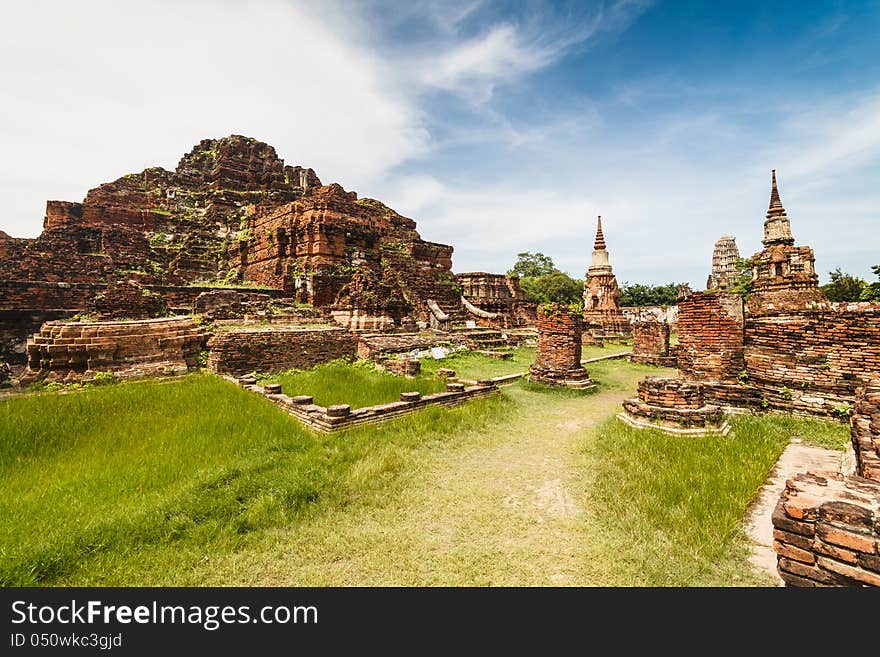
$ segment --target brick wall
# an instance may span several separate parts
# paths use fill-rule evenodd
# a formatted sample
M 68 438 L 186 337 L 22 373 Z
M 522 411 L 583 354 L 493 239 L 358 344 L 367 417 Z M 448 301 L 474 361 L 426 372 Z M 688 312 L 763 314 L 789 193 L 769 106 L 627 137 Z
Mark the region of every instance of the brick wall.
M 198 366 L 197 357 L 206 337 L 203 329 L 190 317 L 178 317 L 135 321 L 77 322 L 47 322 L 27 343 L 28 369 L 22 379 L 23 385 L 40 378 L 49 381 L 66 381 L 89 380 L 94 372 L 103 371 L 113 372 L 119 378 L 183 373 Z
M 649 320 L 645 321 L 639 321 L 632 324 L 633 336 L 633 350 L 631 358 L 633 362 L 672 367 L 676 362 L 675 356 L 670 353 L 670 328 L 668 324 L 658 321 Z
M 806 587 L 829 586 L 880 586 L 880 521 L 880 484 L 860 477 L 847 477 L 834 473 L 808 473 L 797 475 L 788 481 L 772 516 L 774 541 L 779 575 L 788 585 Z
M 880 482 L 880 379 L 876 379 L 860 388 L 857 393 L 851 425 L 851 437 L 857 464 L 857 473 L 864 478 Z
M 302 369 L 339 358 L 356 356 L 358 336 L 341 329 L 304 329 L 280 328 L 238 329 L 219 332 L 208 341 L 208 369 L 214 372 L 239 375 L 251 372 L 274 372 L 297 368 Z
M 679 342 L 677 351 L 678 367 L 684 377 L 697 380 L 722 381 L 736 381 L 737 376 L 745 367 L 743 343 L 744 319 L 742 298 L 737 295 L 715 292 L 694 293 L 679 303 L 678 325 L 679 329 Z
M 829 310 L 803 310 L 793 313 L 747 314 L 745 325 L 745 359 L 750 384 L 758 388 L 771 407 L 803 414 L 831 414 L 834 408 L 853 401 L 857 387 L 880 375 L 880 303 L 854 303 L 850 304 L 833 304 Z

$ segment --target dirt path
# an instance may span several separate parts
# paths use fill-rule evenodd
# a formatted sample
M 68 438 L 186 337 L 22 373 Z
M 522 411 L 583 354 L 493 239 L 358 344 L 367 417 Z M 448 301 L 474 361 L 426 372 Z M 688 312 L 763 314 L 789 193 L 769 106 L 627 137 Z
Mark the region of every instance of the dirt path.
M 397 494 L 383 506 L 338 511 L 316 519 L 294 534 L 277 529 L 270 538 L 272 558 L 234 557 L 222 565 L 224 583 L 287 585 L 584 585 L 599 583 L 595 573 L 589 573 L 589 553 L 598 547 L 587 533 L 586 496 L 589 485 L 582 452 L 583 430 L 613 415 L 628 393 L 612 389 L 588 396 L 552 398 L 512 386 L 506 390 L 517 402 L 508 421 L 496 425 L 460 445 L 431 451 Z

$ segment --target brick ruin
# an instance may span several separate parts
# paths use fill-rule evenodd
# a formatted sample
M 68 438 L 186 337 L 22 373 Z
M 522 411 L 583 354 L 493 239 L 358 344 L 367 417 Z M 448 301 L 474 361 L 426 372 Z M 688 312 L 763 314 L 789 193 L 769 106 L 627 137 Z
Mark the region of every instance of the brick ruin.
M 358 336 L 339 327 L 304 328 L 284 326 L 276 327 L 219 329 L 207 342 L 209 352 L 207 363 L 208 370 L 220 374 L 242 375 L 253 372 L 275 372 L 293 369 L 305 369 L 321 363 L 340 358 L 353 358 L 357 352 Z
M 27 343 L 28 366 L 21 380 L 24 386 L 39 379 L 47 383 L 58 382 L 87 382 L 93 380 L 98 372 L 112 372 L 115 378 L 127 378 L 184 374 L 199 367 L 198 357 L 204 343 L 205 331 L 191 317 L 178 317 L 133 321 L 75 322 L 48 322 Z
M 623 422 L 635 428 L 651 428 L 678 435 L 702 435 L 713 434 L 726 435 L 730 428 L 724 417 L 723 411 L 719 406 L 707 402 L 704 384 L 682 378 L 662 377 L 647 377 L 638 383 L 637 396 L 623 402 L 623 411 L 616 416 Z
M 581 365 L 583 324 L 581 314 L 558 304 L 544 304 L 538 307 L 538 340 L 534 364 L 529 367 L 529 380 L 543 384 L 564 386 L 581 389 L 587 389 L 595 387 L 586 369 Z
M 518 277 L 482 272 L 457 273 L 455 277 L 461 292 L 463 305 L 473 320 L 479 325 L 511 328 L 519 326 L 534 325 L 536 320 L 537 304 L 527 300 L 524 292 L 520 287 Z
M 619 288 L 611 267 L 604 237 L 600 215 L 597 224 L 597 230 L 591 262 L 584 285 L 584 318 L 590 334 L 599 339 L 626 338 L 631 332 L 629 321 L 622 312 L 619 303 Z
M 679 302 L 677 359 L 680 379 L 701 383 L 705 403 L 733 411 L 737 409 L 773 409 L 801 415 L 842 416 L 850 409 L 857 388 L 880 374 L 880 303 L 830 304 L 821 292 L 813 264 L 813 251 L 808 247 L 795 246 L 786 212 L 782 206 L 774 170 L 769 208 L 765 222 L 764 249 L 752 257 L 754 281 L 748 298 L 715 290 L 687 295 Z M 669 403 L 681 405 L 674 397 Z
M 727 291 L 735 282 L 737 275 L 737 262 L 741 257 L 734 237 L 725 234 L 716 241 L 713 251 L 711 272 L 707 281 L 707 289 Z
M 313 397 L 308 395 L 287 396 L 279 384 L 257 385 L 256 377 L 246 376 L 238 379 L 239 385 L 248 390 L 265 396 L 305 426 L 321 433 L 328 433 L 357 426 L 373 424 L 407 415 L 430 406 L 452 407 L 475 399 L 486 398 L 498 393 L 498 387 L 490 381 L 469 385 L 457 382 L 447 382 L 445 391 L 426 395 L 416 392 L 402 392 L 398 401 L 354 409 L 349 404 L 338 404 L 325 407 L 314 403 Z
M 752 256 L 752 294 L 749 300 L 749 309 L 755 313 L 770 312 L 784 310 L 798 310 L 828 308 L 829 302 L 819 288 L 814 265 L 815 257 L 812 249 L 808 246 L 795 246 L 788 216 L 782 204 L 777 185 L 776 173 L 773 169 L 770 205 L 764 224 L 763 250 Z
M 633 340 L 633 348 L 630 360 L 633 362 L 665 367 L 675 367 L 677 362 L 676 353 L 677 349 L 670 348 L 670 327 L 668 323 L 651 319 L 643 321 L 637 321 L 632 324 Z
M 469 316 L 451 269 L 452 247 L 422 240 L 414 222 L 374 199 L 362 198 L 336 184 L 323 185 L 312 169 L 286 165 L 269 145 L 248 137 L 236 136 L 203 140 L 181 159 L 174 171 L 153 167 L 92 189 L 81 203 L 48 200 L 41 235 L 35 239 L 13 238 L 0 231 L 0 361 L 22 366 L 26 360 L 26 341 L 45 321 L 66 319 L 78 314 L 131 319 L 198 312 L 208 301 L 196 303 L 199 296 L 233 284 L 249 301 L 220 304 L 235 312 L 274 312 L 273 305 L 290 308 L 304 304 L 329 310 L 328 317 L 353 330 L 386 330 L 431 320 L 429 301 L 441 311 L 459 317 Z M 519 325 L 528 321 L 528 305 L 512 280 L 509 299 L 492 311 L 498 326 Z
M 802 587 L 837 586 L 880 586 L 880 449 L 880 378 L 859 389 L 851 422 L 852 442 L 856 457 L 856 471 L 854 475 L 821 472 L 800 474 L 788 480 L 772 515 L 774 547 L 777 554 L 777 571 L 787 585 Z
M 258 205 L 247 211 L 236 237 L 226 246 L 229 262 L 234 263 L 237 280 L 257 283 L 278 289 L 302 303 L 360 312 L 367 316 L 387 318 L 393 326 L 412 319 L 426 321 L 428 317 L 427 299 L 433 299 L 443 308 L 459 308 L 460 301 L 451 267 L 452 247 L 422 240 L 412 219 L 405 218 L 375 199 L 361 198 L 336 184 L 313 188 L 301 197 L 281 205 Z

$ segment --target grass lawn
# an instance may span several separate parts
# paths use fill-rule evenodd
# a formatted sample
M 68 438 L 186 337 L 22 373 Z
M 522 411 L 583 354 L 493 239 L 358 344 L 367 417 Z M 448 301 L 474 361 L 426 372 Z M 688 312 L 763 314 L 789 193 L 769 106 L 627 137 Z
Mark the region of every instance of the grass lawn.
M 6 491 L 0 502 L 0 584 L 169 585 L 183 581 L 195 566 L 225 553 L 246 548 L 249 535 L 275 525 L 294 530 L 310 513 L 386 493 L 413 448 L 424 449 L 454 434 L 491 422 L 506 404 L 502 398 L 479 400 L 454 409 L 432 408 L 378 427 L 364 427 L 331 437 L 316 437 L 266 400 L 211 375 L 192 375 L 181 381 L 128 383 L 64 395 L 42 394 L 0 402 L 0 489 Z
M 125 383 L 66 395 L 43 394 L 0 401 L 0 481 L 6 494 L 0 502 L 0 583 L 7 585 L 385 585 L 717 585 L 769 583 L 747 561 L 747 540 L 741 525 L 744 513 L 788 439 L 795 434 L 808 443 L 843 447 L 848 433 L 843 424 L 772 415 L 735 417 L 731 438 L 682 439 L 623 426 L 613 419 L 642 376 L 669 371 L 621 361 L 604 361 L 588 366 L 600 389 L 591 395 L 519 383 L 505 388 L 502 395 L 450 409 L 433 408 L 383 424 L 325 436 L 312 435 L 268 401 L 210 375 L 194 375 L 177 382 Z M 436 363 L 481 377 L 506 362 L 465 354 Z M 362 368 L 335 364 L 349 404 Z
M 470 351 L 456 352 L 441 360 L 426 358 L 421 361 L 422 371 L 427 374 L 433 374 L 440 368 L 447 368 L 454 369 L 457 375 L 464 378 L 474 380 L 493 377 L 522 372 L 526 372 L 535 359 L 535 347 L 521 346 L 507 350 L 512 353 L 512 358 L 507 360 L 493 359 Z M 582 359 L 604 356 L 628 352 L 632 350 L 631 345 L 609 344 L 602 347 L 591 345 L 585 345 L 582 349 Z
M 280 383 L 284 394 L 291 396 L 300 395 L 311 395 L 317 405 L 349 404 L 353 409 L 396 401 L 402 392 L 417 391 L 425 395 L 445 390 L 445 382 L 432 375 L 407 378 L 376 370 L 371 362 L 351 364 L 344 361 L 333 361 L 308 370 L 295 370 L 258 377 L 260 384 L 271 383 Z

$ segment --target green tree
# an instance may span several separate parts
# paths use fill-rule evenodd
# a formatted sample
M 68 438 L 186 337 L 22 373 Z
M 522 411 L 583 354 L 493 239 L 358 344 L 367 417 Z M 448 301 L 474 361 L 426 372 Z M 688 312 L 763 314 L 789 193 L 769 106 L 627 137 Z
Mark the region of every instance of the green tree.
M 821 286 L 821 290 L 830 301 L 838 301 L 843 302 L 854 301 L 858 301 L 862 292 L 868 285 L 866 281 L 847 273 L 842 272 L 840 268 L 838 268 L 829 273 L 832 282 Z
M 643 284 L 632 284 L 625 282 L 620 290 L 619 302 L 620 306 L 667 306 L 676 304 L 679 284 L 673 283 L 658 286 Z
M 880 265 L 876 265 L 872 267 L 873 273 L 878 277 L 878 281 L 866 285 L 862 291 L 859 298 L 862 301 L 876 301 L 880 302 Z
M 558 272 L 551 258 L 539 252 L 533 254 L 529 252 L 517 253 L 517 262 L 506 274 L 510 276 L 517 276 L 522 279 L 529 278 L 536 278 Z
M 545 275 L 521 279 L 520 284 L 528 299 L 540 303 L 553 302 L 566 304 L 577 303 L 582 303 L 583 287 L 583 282 L 573 278 L 564 272 L 556 271 Z
M 738 258 L 735 263 L 735 273 L 730 283 L 729 292 L 739 294 L 748 297 L 752 290 L 753 272 L 753 264 L 751 259 L 743 258 Z

